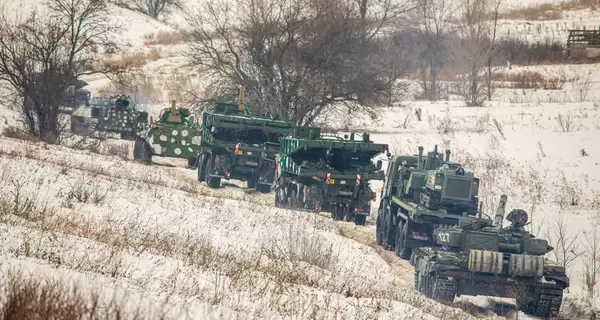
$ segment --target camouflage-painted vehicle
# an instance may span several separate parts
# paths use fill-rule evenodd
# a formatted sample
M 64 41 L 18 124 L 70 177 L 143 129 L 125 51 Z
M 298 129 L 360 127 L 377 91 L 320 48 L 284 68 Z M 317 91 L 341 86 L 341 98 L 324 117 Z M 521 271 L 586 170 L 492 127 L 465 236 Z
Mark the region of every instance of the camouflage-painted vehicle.
M 528 219 L 527 213 L 520 209 L 514 209 L 505 217 L 511 224 L 507 227 L 502 227 L 507 197 L 503 194 L 493 222 L 489 217 L 482 218 L 481 211 L 478 218 L 470 221 L 464 220 L 459 224 L 451 227 L 439 226 L 433 230 L 434 246 L 415 248 L 409 261 L 415 267 L 415 289 L 428 297 L 439 301 L 452 302 L 455 296 L 468 295 L 479 295 L 503 297 L 516 299 L 518 308 L 526 313 L 545 318 L 557 316 L 560 310 L 564 289 L 569 287 L 570 282 L 564 267 L 548 260 L 544 255 L 553 250 L 546 240 L 535 237 L 524 229 Z
M 275 188 L 276 193 L 275 206 L 280 207 L 286 207 L 300 210 L 330 212 L 334 220 L 354 221 L 356 225 L 364 225 L 371 208 L 371 202 L 377 198 L 370 185 L 370 181 L 384 180 L 384 174 L 378 161 L 378 167 L 372 161 L 378 155 L 388 150 L 388 144 L 373 143 L 368 133 L 361 135 L 353 133 L 342 135 L 321 133 L 319 128 L 304 127 L 298 128 L 292 134 L 281 139 L 281 151 L 277 159 L 276 183 Z
M 96 96 L 89 101 L 89 106 L 75 110 L 71 116 L 71 131 L 77 134 L 88 135 L 94 132 L 101 132 L 116 133 L 120 134 L 121 139 L 128 140 L 134 140 L 138 134 L 148 128 L 148 113 L 137 109 L 135 103 L 131 97 L 123 95 L 106 95 L 102 94 Z
M 190 109 L 184 108 L 176 108 L 176 101 L 172 101 L 172 108 L 166 108 L 162 110 L 157 120 L 152 122 L 149 129 L 139 135 L 135 141 L 134 150 L 134 160 L 146 164 L 151 164 L 153 156 L 165 157 L 184 158 L 188 160 L 188 165 L 193 168 L 197 165 L 197 155 L 200 147 L 201 135 L 201 131 L 191 115 Z
M 401 259 L 409 259 L 412 248 L 432 245 L 432 230 L 440 225 L 449 226 L 456 225 L 465 219 L 470 221 L 470 216 L 477 214 L 479 179 L 471 172 L 466 171 L 460 164 L 450 161 L 450 151 L 446 150 L 446 159 L 438 152 L 437 144 L 432 152 L 428 152 L 427 156 L 423 158 L 423 147 L 419 146 L 417 155 L 404 155 L 394 156 L 389 159 L 385 184 L 381 194 L 376 225 L 376 240 L 378 244 L 389 250 L 394 250 Z
M 247 187 L 262 193 L 270 192 L 273 184 L 275 161 L 275 155 L 279 150 L 279 139 L 283 136 L 292 132 L 294 125 L 290 122 L 278 120 L 265 116 L 252 115 L 248 107 L 244 102 L 244 91 L 241 87 L 239 104 L 234 104 L 221 102 L 217 102 L 212 109 L 202 112 L 202 143 L 199 152 L 198 181 L 205 181 L 211 187 L 216 188 L 221 186 L 223 179 L 227 180 L 234 179 L 247 182 Z

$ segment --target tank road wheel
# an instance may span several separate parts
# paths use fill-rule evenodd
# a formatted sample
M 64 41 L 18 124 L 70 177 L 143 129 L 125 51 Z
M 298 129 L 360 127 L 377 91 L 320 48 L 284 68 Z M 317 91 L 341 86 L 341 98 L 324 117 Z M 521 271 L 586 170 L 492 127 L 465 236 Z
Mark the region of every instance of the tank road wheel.
M 359 215 L 355 214 L 354 217 L 354 221 L 355 225 L 364 226 L 366 224 L 366 220 L 367 216 L 363 215 Z
M 405 245 L 407 239 L 408 233 L 408 224 L 400 220 L 396 229 L 395 254 L 400 258 L 404 260 L 409 260 L 412 252 L 411 248 L 406 248 Z
M 382 224 L 383 216 L 382 218 L 383 213 L 383 209 L 379 209 L 378 214 L 376 221 L 376 242 L 378 245 L 382 245 L 383 243 L 383 229 Z
M 439 302 L 452 303 L 455 297 L 457 288 L 456 280 L 450 280 L 446 277 L 440 276 L 435 272 L 428 275 L 427 287 L 426 290 L 429 295 L 426 294 L 428 297 Z
M 134 145 L 133 155 L 134 157 L 134 161 L 145 164 L 151 164 L 152 160 L 152 153 L 150 148 L 145 140 L 141 138 L 137 138 Z
M 206 161 L 205 180 L 209 186 L 209 187 L 214 188 L 219 188 L 221 185 L 221 178 L 210 178 L 209 173 L 213 171 L 212 165 L 213 161 L 212 157 L 209 157 Z

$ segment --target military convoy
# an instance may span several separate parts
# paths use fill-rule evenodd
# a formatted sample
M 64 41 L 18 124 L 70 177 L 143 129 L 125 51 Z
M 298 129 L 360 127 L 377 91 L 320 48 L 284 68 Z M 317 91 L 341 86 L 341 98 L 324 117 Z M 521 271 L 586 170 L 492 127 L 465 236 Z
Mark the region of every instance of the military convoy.
M 483 218 L 480 210 L 478 218 L 471 221 L 463 220 L 455 226 L 436 226 L 433 231 L 433 246 L 414 248 L 410 261 L 415 269 L 415 288 L 426 296 L 439 301 L 452 302 L 455 296 L 465 295 L 481 295 L 514 298 L 520 310 L 538 317 L 556 317 L 561 307 L 563 290 L 569 287 L 569 279 L 563 266 L 551 262 L 543 256 L 553 250 L 546 240 L 538 238 L 523 229 L 529 217 L 524 210 L 514 209 L 506 216 L 511 225 L 507 227 L 502 226 L 507 197 L 502 195 L 494 221 L 488 217 Z
M 272 189 L 275 165 L 275 155 L 279 150 L 279 140 L 283 135 L 291 133 L 294 128 L 292 123 L 273 119 L 265 116 L 252 115 L 248 107 L 244 102 L 244 91 L 242 87 L 238 104 L 217 102 L 212 109 L 204 111 L 202 115 L 202 140 L 198 155 L 198 181 L 204 181 L 212 188 L 220 187 L 223 179 L 227 180 L 234 179 L 247 182 L 247 187 L 263 193 L 269 193 Z
M 389 250 L 394 250 L 401 259 L 409 259 L 413 247 L 430 245 L 433 241 L 432 234 L 433 228 L 440 226 L 450 226 L 459 224 L 461 220 L 469 220 L 471 216 L 477 214 L 478 200 L 478 189 L 479 179 L 471 172 L 464 169 L 460 164 L 450 161 L 450 151 L 446 150 L 446 157 L 439 153 L 436 145 L 433 152 L 428 152 L 427 156 L 423 157 L 423 147 L 419 147 L 418 155 L 403 155 L 393 156 L 389 159 L 386 182 L 381 193 L 376 224 L 376 242 Z
M 321 133 L 320 128 L 304 127 L 295 129 L 293 133 L 281 139 L 281 151 L 277 158 L 276 164 L 275 205 L 279 207 L 286 207 L 303 210 L 329 212 L 335 220 L 353 221 L 358 225 L 364 225 L 371 210 L 371 202 L 377 198 L 370 185 L 372 180 L 384 180 L 384 172 L 373 164 L 374 157 L 388 150 L 388 145 L 375 143 L 370 140 L 369 134 L 358 135 L 354 133 L 350 133 L 343 136 L 332 134 Z
M 92 101 L 96 109 L 86 118 L 74 113 L 73 131 L 87 128 L 125 133 L 124 139 L 135 135 L 134 160 L 149 164 L 154 156 L 186 158 L 190 167 L 197 167 L 197 180 L 215 188 L 221 186 L 223 180 L 235 179 L 247 182 L 247 187 L 267 194 L 274 188 L 275 206 L 302 211 L 330 212 L 334 220 L 352 221 L 358 225 L 364 225 L 371 210 L 371 202 L 377 198 L 370 182 L 383 181 L 376 222 L 376 242 L 405 260 L 409 260 L 415 271 L 415 289 L 431 299 L 449 303 L 459 295 L 482 295 L 515 298 L 519 309 L 539 317 L 556 316 L 561 307 L 563 290 L 570 286 L 565 268 L 549 261 L 544 256 L 553 249 L 546 240 L 537 238 L 523 229 L 528 219 L 526 211 L 513 209 L 506 218 L 511 224 L 507 227 L 502 227 L 507 198 L 502 196 L 494 220 L 484 214 L 479 206 L 479 178 L 459 164 L 450 160 L 450 150 L 440 153 L 436 145 L 433 151 L 423 155 L 424 148 L 419 146 L 417 155 L 390 155 L 387 144 L 373 143 L 368 133 L 329 134 L 321 132 L 321 128 L 298 126 L 266 116 L 252 115 L 245 101 L 242 87 L 239 104 L 218 102 L 209 110 L 203 111 L 201 127 L 196 123 L 187 108 L 177 108 L 174 100 L 145 131 L 136 125 L 147 122 L 141 113 L 130 113 L 125 117 L 117 113 L 118 109 L 130 111 L 131 101 L 120 97 L 104 106 Z M 386 153 L 388 163 L 386 170 L 382 170 L 383 160 L 374 163 L 375 156 Z M 130 122 L 117 122 L 125 118 Z
M 199 151 L 201 139 L 201 130 L 194 120 L 189 109 L 176 107 L 176 101 L 173 100 L 170 108 L 164 108 L 156 121 L 151 121 L 150 127 L 144 132 L 141 132 L 136 138 L 134 146 L 134 160 L 146 164 L 152 163 L 152 156 L 182 158 L 188 160 L 188 166 L 195 167 L 197 163 L 197 156 Z
M 126 140 L 135 140 L 136 135 L 146 129 L 148 125 L 148 112 L 137 109 L 134 100 L 130 97 L 125 95 L 111 94 L 107 94 L 103 93 L 92 98 L 85 107 L 81 107 L 75 110 L 71 115 L 71 131 L 77 134 L 84 135 L 88 135 L 94 132 L 103 132 L 120 134 L 120 138 Z

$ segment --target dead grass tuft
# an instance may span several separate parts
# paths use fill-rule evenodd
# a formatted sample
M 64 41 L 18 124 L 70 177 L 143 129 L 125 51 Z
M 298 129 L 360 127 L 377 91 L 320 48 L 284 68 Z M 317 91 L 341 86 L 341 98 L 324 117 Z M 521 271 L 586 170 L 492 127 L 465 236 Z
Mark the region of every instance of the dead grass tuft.
M 25 132 L 24 131 L 12 126 L 10 127 L 5 127 L 3 131 L 3 135 L 9 138 L 12 138 L 26 141 L 35 142 L 40 142 L 40 139 Z
M 562 89 L 567 80 L 564 76 L 544 77 L 541 73 L 533 71 L 524 70 L 516 73 L 497 73 L 493 75 L 493 80 L 497 82 L 497 86 L 501 88 L 524 89 L 533 89 L 556 90 Z
M 100 299 L 100 295 L 92 292 L 87 294 L 77 285 L 69 287 L 55 280 L 45 279 L 38 276 L 30 277 L 15 271 L 11 271 L 2 277 L 0 284 L 0 293 L 3 298 L 0 304 L 0 317 L 5 320 L 28 319 L 71 319 L 76 320 L 90 319 L 101 320 L 116 319 L 129 320 L 146 319 L 142 315 L 143 309 L 134 310 L 130 313 L 125 311 L 124 302 L 113 299 L 107 303 Z M 154 315 L 152 319 L 165 319 L 160 315 Z
M 110 63 L 124 66 L 141 67 L 150 62 L 154 61 L 171 56 L 171 54 L 165 53 L 161 49 L 157 48 L 153 48 L 148 52 L 139 52 L 126 54 L 124 53 L 119 56 L 109 60 Z
M 161 45 L 174 45 L 182 43 L 185 41 L 185 34 L 180 31 L 160 31 L 157 33 L 149 33 L 144 36 L 145 40 L 144 45 L 146 46 Z
M 526 8 L 520 8 L 511 10 L 499 16 L 500 19 L 529 20 L 558 20 L 562 18 L 562 13 L 568 11 L 587 9 L 596 10 L 600 4 L 597 0 L 567 0 L 559 3 L 546 3 L 536 4 Z

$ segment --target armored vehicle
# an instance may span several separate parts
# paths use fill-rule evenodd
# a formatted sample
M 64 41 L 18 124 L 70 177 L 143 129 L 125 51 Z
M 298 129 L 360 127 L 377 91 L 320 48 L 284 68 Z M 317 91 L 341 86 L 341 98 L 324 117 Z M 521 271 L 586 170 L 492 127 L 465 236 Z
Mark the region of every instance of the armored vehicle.
M 409 261 L 415 267 L 415 288 L 430 298 L 440 301 L 452 302 L 455 296 L 466 295 L 481 295 L 514 298 L 520 310 L 539 317 L 555 317 L 560 310 L 564 289 L 570 286 L 564 267 L 548 260 L 544 256 L 553 249 L 546 240 L 535 237 L 523 228 L 527 223 L 528 215 L 524 210 L 514 209 L 505 217 L 511 224 L 507 227 L 502 226 L 507 197 L 503 194 L 494 220 L 480 217 L 469 222 L 465 221 L 451 227 L 441 226 L 434 229 L 434 246 L 415 248 Z
M 134 148 L 134 160 L 146 164 L 152 163 L 152 156 L 183 158 L 188 160 L 188 165 L 193 168 L 197 163 L 197 155 L 200 147 L 201 135 L 201 131 L 191 115 L 190 109 L 184 108 L 177 108 L 174 99 L 170 108 L 163 109 L 156 121 L 151 121 L 150 127 L 136 138 Z
M 135 103 L 131 97 L 124 95 L 113 94 L 107 95 L 103 93 L 91 99 L 88 106 L 75 110 L 71 117 L 71 131 L 75 133 L 87 135 L 93 132 L 103 132 L 116 133 L 120 134 L 121 139 L 130 140 L 134 140 L 137 134 L 148 128 L 148 113 L 145 111 L 137 110 Z
M 67 87 L 65 98 L 65 100 L 63 103 L 63 107 L 66 109 L 62 109 L 63 113 L 71 113 L 77 109 L 86 105 L 90 102 L 91 95 L 90 91 L 83 88 L 89 84 L 84 81 L 76 79 L 74 84 Z
M 477 213 L 479 179 L 471 172 L 466 171 L 460 164 L 450 161 L 450 150 L 446 150 L 445 159 L 435 145 L 433 152 L 428 152 L 427 156 L 423 158 L 423 147 L 418 147 L 418 155 L 400 155 L 391 157 L 388 164 L 386 181 L 381 194 L 376 225 L 376 242 L 389 250 L 394 250 L 401 259 L 409 259 L 412 248 L 431 245 L 433 228 L 440 226 L 450 226 L 458 224 L 462 219 L 468 220 Z
M 294 125 L 286 121 L 275 120 L 270 117 L 252 115 L 248 107 L 244 102 L 244 89 L 240 88 L 239 104 L 217 102 L 212 109 L 202 113 L 202 142 L 199 150 L 198 181 L 205 181 L 211 187 L 215 188 L 220 187 L 223 179 L 234 179 L 247 182 L 247 187 L 254 189 L 262 193 L 270 192 L 273 184 L 275 161 L 275 155 L 279 150 L 279 138 L 293 131 Z
M 353 133 L 343 135 L 321 133 L 319 128 L 304 127 L 295 129 L 292 134 L 281 139 L 281 151 L 277 158 L 276 167 L 276 194 L 275 205 L 279 207 L 286 207 L 300 210 L 330 212 L 333 219 L 351 221 L 358 225 L 364 225 L 367 217 L 370 213 L 371 201 L 375 200 L 376 196 L 369 183 L 374 180 L 384 180 L 385 175 L 380 166 L 373 164 L 374 157 L 388 150 L 388 145 L 375 143 L 370 140 L 370 135 L 366 133 L 361 135 Z

